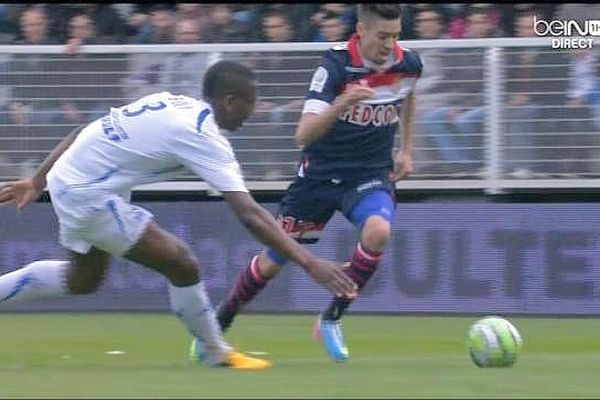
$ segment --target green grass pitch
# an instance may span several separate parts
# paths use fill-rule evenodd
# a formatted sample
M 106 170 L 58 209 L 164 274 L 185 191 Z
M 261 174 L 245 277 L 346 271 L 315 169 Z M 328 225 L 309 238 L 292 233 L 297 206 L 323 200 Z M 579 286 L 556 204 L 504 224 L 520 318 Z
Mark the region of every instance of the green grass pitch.
M 468 326 L 477 318 L 451 317 L 425 317 L 348 315 L 343 322 L 352 357 L 347 364 L 337 364 L 329 360 L 320 346 L 311 337 L 313 317 L 309 315 L 241 315 L 226 338 L 241 350 L 268 352 L 267 358 L 274 362 L 274 368 L 267 371 L 234 371 L 187 364 L 186 357 L 189 338 L 180 323 L 171 314 L 99 313 L 37 313 L 33 314 L 0 314 L 0 398 L 141 398 L 433 398 L 493 398 L 528 397 L 598 398 L 600 394 L 599 364 L 600 358 L 600 319 L 510 318 L 524 337 L 523 353 L 512 369 L 480 369 L 471 364 L 464 342 Z

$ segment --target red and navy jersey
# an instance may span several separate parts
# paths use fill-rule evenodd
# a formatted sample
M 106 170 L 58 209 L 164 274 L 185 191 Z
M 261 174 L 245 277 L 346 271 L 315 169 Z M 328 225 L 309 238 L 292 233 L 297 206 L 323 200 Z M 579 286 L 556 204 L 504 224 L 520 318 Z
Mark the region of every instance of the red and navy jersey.
M 417 52 L 395 45 L 395 59 L 390 61 L 382 71 L 370 68 L 368 60 L 363 60 L 358 50 L 358 39 L 355 35 L 347 42 L 334 47 L 325 53 L 318 68 L 314 72 L 306 99 L 303 113 L 310 112 L 320 113 L 331 104 L 338 95 L 342 93 L 349 84 L 366 84 L 375 91 L 375 95 L 369 99 L 347 108 L 329 130 L 319 139 L 303 148 L 298 176 L 319 179 L 333 179 L 348 180 L 393 170 L 393 146 L 400 119 L 401 106 L 405 98 L 412 90 L 422 71 L 422 62 Z

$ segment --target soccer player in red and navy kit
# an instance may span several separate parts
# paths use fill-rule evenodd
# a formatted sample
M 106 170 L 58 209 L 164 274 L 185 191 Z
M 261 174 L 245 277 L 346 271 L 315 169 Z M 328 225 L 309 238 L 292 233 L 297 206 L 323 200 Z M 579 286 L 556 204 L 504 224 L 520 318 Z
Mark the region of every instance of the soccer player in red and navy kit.
M 414 85 L 421 73 L 422 65 L 419 54 L 396 44 L 401 32 L 400 5 L 391 4 L 359 4 L 355 35 L 346 43 L 334 47 L 325 53 L 319 66 L 314 72 L 296 133 L 297 142 L 302 146 L 302 156 L 295 181 L 288 187 L 277 216 L 285 231 L 301 243 L 316 243 L 326 223 L 339 210 L 360 232 L 360 238 L 345 270 L 361 290 L 376 270 L 391 235 L 391 223 L 395 212 L 394 182 L 412 171 L 412 119 L 414 111 Z M 218 319 L 222 329 L 227 329 L 242 306 L 255 297 L 278 272 L 288 259 L 268 247 L 260 254 L 253 257 L 218 310 Z M 349 354 L 342 335 L 340 318 L 353 300 L 345 297 L 334 297 L 328 308 L 317 317 L 315 332 L 331 358 L 339 362 L 347 361 Z M 202 358 L 203 344 L 197 340 L 192 344 L 191 355 Z M 393 155 L 394 137 L 400 127 L 402 134 L 402 143 L 397 153 Z

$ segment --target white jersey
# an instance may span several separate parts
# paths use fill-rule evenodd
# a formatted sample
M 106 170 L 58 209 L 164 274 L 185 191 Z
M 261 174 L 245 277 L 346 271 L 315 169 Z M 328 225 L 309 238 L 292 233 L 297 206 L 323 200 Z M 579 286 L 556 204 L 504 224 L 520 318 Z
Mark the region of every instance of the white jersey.
M 48 179 L 58 179 L 63 187 L 97 189 L 124 193 L 137 185 L 163 181 L 178 174 L 186 167 L 221 192 L 236 191 L 248 192 L 242 177 L 239 164 L 236 159 L 230 143 L 220 132 L 210 105 L 204 101 L 167 92 L 151 94 L 120 108 L 111 108 L 107 115 L 93 122 L 81 131 L 75 141 L 56 162 L 48 175 Z

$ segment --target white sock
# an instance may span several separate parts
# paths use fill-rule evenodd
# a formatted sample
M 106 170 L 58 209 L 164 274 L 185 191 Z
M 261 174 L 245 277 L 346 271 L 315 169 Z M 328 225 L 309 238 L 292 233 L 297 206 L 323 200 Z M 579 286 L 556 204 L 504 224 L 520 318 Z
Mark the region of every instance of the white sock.
M 43 260 L 41 261 L 35 261 L 22 268 L 0 276 L 0 305 L 25 301 L 43 297 L 53 297 L 67 294 L 66 279 L 66 274 L 69 261 L 49 260 Z
M 232 349 L 225 341 L 223 337 L 213 308 L 208 297 L 204 287 L 203 280 L 198 283 L 190 286 L 182 287 L 177 287 L 169 283 L 169 297 L 172 310 L 185 325 L 189 332 L 194 336 L 202 340 L 206 347 L 207 353 L 207 360 L 211 365 L 215 365 L 225 361 L 226 356 Z

